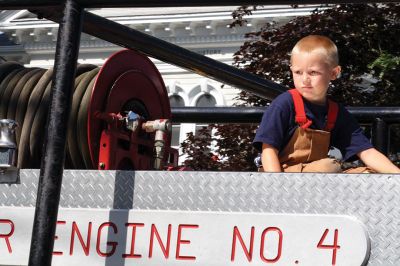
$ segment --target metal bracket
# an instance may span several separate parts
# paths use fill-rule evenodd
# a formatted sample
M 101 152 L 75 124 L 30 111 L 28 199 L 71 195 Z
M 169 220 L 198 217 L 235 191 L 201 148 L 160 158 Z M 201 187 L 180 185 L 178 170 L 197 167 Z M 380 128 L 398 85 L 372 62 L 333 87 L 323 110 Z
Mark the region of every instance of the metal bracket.
M 10 168 L 6 169 L 0 169 L 0 184 L 20 184 L 20 169 L 16 168 Z

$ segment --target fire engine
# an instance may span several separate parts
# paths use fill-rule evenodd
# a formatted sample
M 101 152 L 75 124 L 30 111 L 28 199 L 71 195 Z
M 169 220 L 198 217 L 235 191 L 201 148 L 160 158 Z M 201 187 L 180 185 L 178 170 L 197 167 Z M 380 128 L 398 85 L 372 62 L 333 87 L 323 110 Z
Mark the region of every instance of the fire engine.
M 228 108 L 209 110 L 171 109 L 163 80 L 148 55 L 271 99 L 285 90 L 282 86 L 147 35 L 84 11 L 86 7 L 192 6 L 209 5 L 282 4 L 282 1 L 209 1 L 188 0 L 183 2 L 174 0 L 155 1 L 101 0 L 0 0 L 1 9 L 27 9 L 41 17 L 60 23 L 54 69 L 31 69 L 13 61 L 0 64 L 0 214 L 0 265 L 265 265 L 400 265 L 400 208 L 400 180 L 397 175 L 379 174 L 326 174 L 231 172 L 164 171 L 169 166 L 173 168 L 177 166 L 177 151 L 170 147 L 171 122 L 182 122 L 214 115 L 222 121 L 235 111 Z M 76 65 L 81 31 L 126 48 L 112 55 L 101 68 L 90 65 Z M 378 125 L 384 125 L 385 118 L 399 119 L 398 110 L 394 108 L 375 119 Z M 262 110 L 251 109 L 250 115 L 259 118 Z M 292 1 L 284 3 L 315 3 L 315 1 Z M 360 117 L 376 109 L 358 113 Z M 324 1 L 320 3 L 338 3 L 343 1 Z

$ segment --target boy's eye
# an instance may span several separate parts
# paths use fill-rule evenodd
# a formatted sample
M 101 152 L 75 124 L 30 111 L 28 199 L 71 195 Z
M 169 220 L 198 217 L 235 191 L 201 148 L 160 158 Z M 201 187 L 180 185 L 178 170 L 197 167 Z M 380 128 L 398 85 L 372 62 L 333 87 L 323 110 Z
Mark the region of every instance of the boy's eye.
M 297 75 L 302 75 L 302 72 L 300 71 L 295 71 L 293 72 Z
M 316 71 L 312 71 L 311 70 L 310 75 L 314 76 L 319 74 L 320 73 Z

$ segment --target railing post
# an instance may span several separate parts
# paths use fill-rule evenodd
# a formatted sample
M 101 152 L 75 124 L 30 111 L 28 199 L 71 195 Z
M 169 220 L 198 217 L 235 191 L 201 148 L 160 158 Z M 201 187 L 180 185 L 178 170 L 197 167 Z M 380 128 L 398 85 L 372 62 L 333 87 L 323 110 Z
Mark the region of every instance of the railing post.
M 375 118 L 372 125 L 372 143 L 375 147 L 378 150 L 386 155 L 388 154 L 388 148 L 389 132 L 389 128 L 386 122 L 381 118 Z
M 66 0 L 64 10 L 64 14 L 59 28 L 55 58 L 50 111 L 47 123 L 45 139 L 44 153 L 42 157 L 33 229 L 29 259 L 29 266 L 47 266 L 51 265 L 55 231 L 59 204 L 65 154 L 67 124 L 72 100 L 72 92 L 79 49 L 79 45 L 83 18 L 83 9 L 73 0 Z

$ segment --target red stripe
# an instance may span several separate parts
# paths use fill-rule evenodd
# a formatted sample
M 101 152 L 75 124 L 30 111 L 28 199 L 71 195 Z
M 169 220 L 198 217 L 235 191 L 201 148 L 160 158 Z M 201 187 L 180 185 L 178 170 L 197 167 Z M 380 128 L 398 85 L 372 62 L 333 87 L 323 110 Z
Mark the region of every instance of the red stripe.
M 328 113 L 327 122 L 325 128 L 326 131 L 330 131 L 334 128 L 336 121 L 338 113 L 338 105 L 337 103 L 333 101 L 328 99 Z
M 305 113 L 304 104 L 303 100 L 301 95 L 297 89 L 292 89 L 288 91 L 292 96 L 292 97 L 294 104 L 296 114 L 295 117 L 295 121 L 304 129 L 309 127 L 312 123 L 312 121 L 307 118 Z
M 288 91 L 291 94 L 294 104 L 296 114 L 295 116 L 295 120 L 303 129 L 307 128 L 312 125 L 312 120 L 309 120 L 306 115 L 305 112 L 304 104 L 303 99 L 301 95 L 297 89 L 292 89 Z M 336 121 L 338 113 L 338 104 L 332 100 L 328 99 L 328 113 L 326 125 L 324 129 L 324 130 L 329 131 L 330 131 L 334 128 Z

